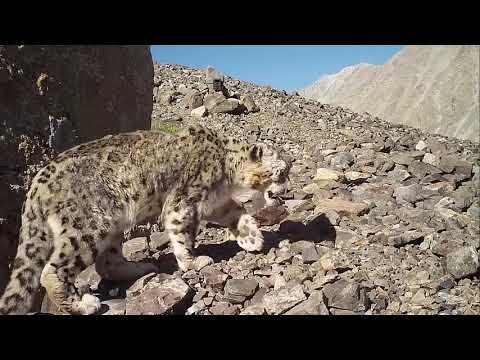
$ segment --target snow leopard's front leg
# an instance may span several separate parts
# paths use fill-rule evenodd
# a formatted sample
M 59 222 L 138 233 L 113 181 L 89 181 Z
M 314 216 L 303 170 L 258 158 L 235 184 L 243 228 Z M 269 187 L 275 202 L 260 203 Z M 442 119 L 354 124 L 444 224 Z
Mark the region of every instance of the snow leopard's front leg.
M 200 219 L 199 220 L 198 205 L 195 201 L 173 199 L 165 205 L 165 229 L 169 237 L 172 244 L 174 254 L 176 258 L 179 268 L 183 271 L 187 271 L 189 268 L 194 256 L 193 255 L 194 241 L 198 231 Z
M 247 214 L 245 208 L 232 199 L 223 202 L 221 206 L 210 212 L 209 216 L 203 218 L 206 220 L 218 224 L 227 228 L 227 239 L 237 241 L 240 247 L 247 251 L 260 251 L 263 247 L 264 239 L 256 220 L 251 215 Z
M 230 240 L 236 240 L 240 247 L 249 252 L 254 251 L 259 251 L 263 249 L 264 239 L 260 229 L 258 228 L 258 224 L 256 220 L 249 214 L 243 213 L 238 218 L 235 224 L 229 226 L 227 235 Z

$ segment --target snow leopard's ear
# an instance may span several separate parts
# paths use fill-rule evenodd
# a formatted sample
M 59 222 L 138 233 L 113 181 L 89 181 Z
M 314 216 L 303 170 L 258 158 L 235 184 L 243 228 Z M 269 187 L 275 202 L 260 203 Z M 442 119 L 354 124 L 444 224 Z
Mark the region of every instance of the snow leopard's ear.
M 251 146 L 249 150 L 249 158 L 252 162 L 256 162 L 261 161 L 264 151 L 264 145 L 262 144 L 255 144 Z

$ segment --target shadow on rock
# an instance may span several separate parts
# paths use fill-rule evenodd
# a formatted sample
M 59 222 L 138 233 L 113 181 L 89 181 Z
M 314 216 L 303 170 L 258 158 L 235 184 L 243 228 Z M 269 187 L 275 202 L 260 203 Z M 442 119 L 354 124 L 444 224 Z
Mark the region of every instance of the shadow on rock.
M 238 246 L 238 244 L 234 241 L 228 241 L 218 244 L 203 244 L 198 246 L 195 250 L 195 255 L 198 256 L 203 255 L 211 257 L 215 263 L 220 262 L 223 260 L 228 260 L 237 254 L 239 252 L 244 250 Z
M 335 241 L 336 237 L 336 230 L 325 215 L 320 213 L 317 217 L 305 224 L 300 221 L 287 220 L 281 223 L 279 231 L 283 238 L 288 238 L 293 242 L 303 240 L 315 242 L 330 241 Z
M 164 273 L 171 274 L 175 273 L 178 269 L 178 266 L 177 261 L 173 253 L 169 253 L 167 254 L 163 254 L 158 257 L 158 259 L 154 260 L 152 258 L 151 262 L 155 264 L 158 268 L 159 269 L 159 273 Z
M 205 255 L 211 257 L 215 263 L 221 262 L 223 260 L 228 260 L 235 256 L 238 252 L 245 251 L 237 243 L 236 241 L 228 241 L 218 244 L 203 244 L 196 248 L 195 254 L 196 256 Z M 285 234 L 278 232 L 262 231 L 262 235 L 264 236 L 264 244 L 263 249 L 259 252 L 251 252 L 255 254 L 267 253 L 272 247 L 277 247 L 280 241 L 286 238 Z
M 303 240 L 312 242 L 335 241 L 336 237 L 336 230 L 324 214 L 321 214 L 306 224 L 304 224 L 300 221 L 287 220 L 281 223 L 279 231 L 262 231 L 264 238 L 264 246 L 261 253 L 266 253 L 272 248 L 278 247 L 279 242 L 287 238 L 292 242 Z M 223 260 L 228 260 L 236 255 L 239 252 L 244 250 L 234 241 L 228 241 L 220 244 L 202 244 L 196 250 L 196 256 L 204 255 L 209 256 L 213 259 L 215 263 L 219 262 Z
M 263 253 L 268 253 L 268 252 L 271 248 L 275 248 L 278 247 L 279 243 L 283 240 L 288 238 L 288 235 L 285 234 L 280 232 L 276 232 L 262 231 L 262 233 L 264 237 L 264 246 L 262 252 Z

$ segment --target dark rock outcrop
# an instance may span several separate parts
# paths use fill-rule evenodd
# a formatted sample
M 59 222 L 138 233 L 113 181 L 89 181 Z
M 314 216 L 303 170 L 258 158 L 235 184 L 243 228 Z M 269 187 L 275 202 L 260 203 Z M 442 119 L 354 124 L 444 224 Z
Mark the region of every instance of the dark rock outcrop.
M 53 155 L 81 142 L 88 141 L 108 134 L 150 128 L 152 107 L 153 75 L 153 64 L 149 46 L 28 46 L 0 45 L 0 201 L 2 205 L 0 209 L 0 295 L 8 277 L 8 264 L 16 250 L 21 208 L 25 192 L 32 178 L 44 162 Z

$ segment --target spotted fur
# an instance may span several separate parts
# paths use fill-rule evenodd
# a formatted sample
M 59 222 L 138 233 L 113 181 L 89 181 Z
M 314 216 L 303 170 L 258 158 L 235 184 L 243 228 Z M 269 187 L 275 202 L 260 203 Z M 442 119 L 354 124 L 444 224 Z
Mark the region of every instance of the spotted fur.
M 152 264 L 129 262 L 122 256 L 123 233 L 136 224 L 155 219 L 162 221 L 169 236 L 180 270 L 187 271 L 193 258 L 194 241 L 201 221 L 213 222 L 228 228 L 227 238 L 238 241 L 240 246 L 248 251 L 262 250 L 263 238 L 256 222 L 232 197 L 234 191 L 246 189 L 264 192 L 266 200 L 271 201 L 271 195 L 285 190 L 290 164 L 279 152 L 263 144 L 248 144 L 235 139 L 224 137 L 209 129 L 200 127 L 189 127 L 174 135 L 151 131 L 140 131 L 107 137 L 77 146 L 61 154 L 37 174 L 27 195 L 22 218 L 19 247 L 13 266 L 11 279 L 0 302 L 0 314 L 21 314 L 30 311 L 35 293 L 40 286 L 45 288 L 48 296 L 63 312 L 73 314 L 92 314 L 98 311 L 100 304 L 97 298 L 89 294 L 81 294 L 74 284 L 75 277 L 89 265 L 95 263 L 96 269 L 103 278 L 118 280 L 133 279 L 156 269 Z

